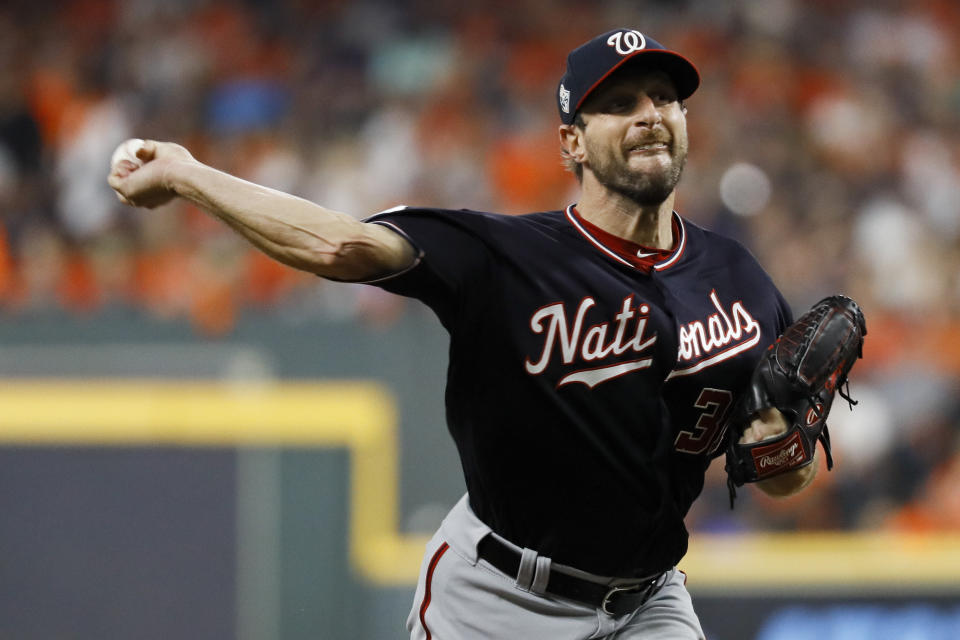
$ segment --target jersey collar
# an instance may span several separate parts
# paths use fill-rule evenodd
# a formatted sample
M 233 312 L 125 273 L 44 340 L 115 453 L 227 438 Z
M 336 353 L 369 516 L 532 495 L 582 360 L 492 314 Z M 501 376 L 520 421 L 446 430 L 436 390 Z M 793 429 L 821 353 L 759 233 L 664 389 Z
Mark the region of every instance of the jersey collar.
M 611 234 L 582 218 L 574 203 L 567 207 L 565 213 L 567 218 L 578 232 L 582 235 L 595 247 L 609 257 L 621 263 L 635 268 L 645 273 L 655 270 L 660 271 L 676 264 L 685 249 L 686 235 L 682 218 L 674 211 L 672 223 L 674 244 L 671 249 L 660 249 L 647 247 Z

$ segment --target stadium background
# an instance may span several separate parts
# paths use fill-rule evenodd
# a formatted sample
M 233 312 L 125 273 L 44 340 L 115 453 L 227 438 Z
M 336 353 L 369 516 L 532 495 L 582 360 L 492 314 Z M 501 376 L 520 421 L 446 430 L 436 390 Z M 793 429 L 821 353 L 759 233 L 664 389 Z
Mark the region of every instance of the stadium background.
M 447 340 L 424 308 L 368 287 L 330 284 L 273 264 L 198 211 L 180 203 L 154 213 L 122 209 L 104 183 L 110 151 L 129 135 L 177 140 L 214 166 L 360 216 L 402 203 L 519 212 L 558 208 L 574 198 L 576 182 L 560 168 L 553 92 L 569 47 L 613 26 L 638 25 L 697 62 L 705 82 L 688 104 L 691 153 L 677 208 L 692 220 L 735 236 L 756 253 L 798 312 L 826 294 L 842 291 L 862 302 L 870 324 L 865 358 L 854 372 L 855 413 L 838 406 L 831 421 L 838 467 L 798 498 L 774 503 L 751 492 L 730 513 L 719 464 L 688 521 L 693 534 L 689 581 L 710 638 L 960 638 L 960 405 L 960 6 L 949 0 L 768 0 L 660 2 L 491 1 L 472 6 L 424 1 L 6 1 L 0 7 L 0 519 L 0 638 L 399 638 L 412 593 L 419 545 L 463 490 L 453 447 L 444 429 L 441 393 Z

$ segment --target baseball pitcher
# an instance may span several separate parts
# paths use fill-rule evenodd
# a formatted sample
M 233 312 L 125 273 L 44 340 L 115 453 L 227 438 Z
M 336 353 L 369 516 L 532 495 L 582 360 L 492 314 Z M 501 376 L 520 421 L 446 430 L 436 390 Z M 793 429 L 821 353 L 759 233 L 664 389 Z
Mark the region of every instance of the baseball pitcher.
M 583 187 L 577 202 L 558 210 L 513 216 L 474 211 L 401 206 L 360 220 L 239 179 L 200 163 L 178 144 L 147 141 L 115 158 L 108 181 L 125 204 L 152 208 L 177 197 L 196 203 L 278 261 L 332 280 L 362 282 L 425 302 L 451 335 L 446 402 L 448 427 L 459 451 L 468 492 L 451 511 L 427 547 L 408 626 L 411 638 L 473 639 L 702 638 L 703 633 L 677 564 L 688 548 L 684 517 L 703 487 L 705 471 L 713 459 L 725 454 L 732 500 L 737 488 L 748 482 L 773 495 L 791 495 L 809 484 L 816 473 L 817 443 L 830 455 L 826 416 L 860 351 L 866 329 L 862 313 L 851 299 L 832 295 L 794 323 L 789 307 L 765 271 L 741 244 L 691 223 L 673 208 L 688 149 L 686 102 L 700 85 L 699 73 L 691 62 L 638 30 L 623 27 L 600 35 L 570 52 L 556 93 L 562 154 Z

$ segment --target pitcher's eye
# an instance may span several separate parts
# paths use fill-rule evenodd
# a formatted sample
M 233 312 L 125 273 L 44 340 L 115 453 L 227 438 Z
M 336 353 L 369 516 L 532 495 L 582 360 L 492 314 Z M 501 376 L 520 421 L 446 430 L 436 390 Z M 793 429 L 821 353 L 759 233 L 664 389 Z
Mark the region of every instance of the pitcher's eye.
M 656 88 L 651 90 L 648 94 L 650 98 L 655 104 L 662 105 L 678 101 L 678 97 L 674 91 L 665 87 L 663 88 Z
M 630 110 L 635 103 L 634 99 L 626 97 L 614 97 L 609 100 L 606 105 L 606 110 L 612 113 L 618 113 Z

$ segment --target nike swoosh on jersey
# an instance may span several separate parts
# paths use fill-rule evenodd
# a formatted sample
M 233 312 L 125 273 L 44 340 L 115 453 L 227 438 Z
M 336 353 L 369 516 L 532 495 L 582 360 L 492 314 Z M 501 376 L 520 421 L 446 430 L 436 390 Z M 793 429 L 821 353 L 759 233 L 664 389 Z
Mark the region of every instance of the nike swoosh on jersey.
M 558 382 L 557 386 L 578 382 L 582 383 L 591 389 L 601 383 L 631 372 L 650 367 L 652 363 L 652 357 L 640 360 L 625 362 L 607 366 L 573 372 L 565 376 Z

